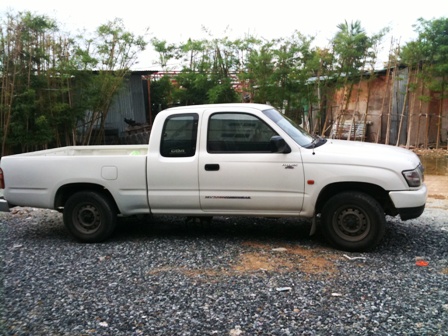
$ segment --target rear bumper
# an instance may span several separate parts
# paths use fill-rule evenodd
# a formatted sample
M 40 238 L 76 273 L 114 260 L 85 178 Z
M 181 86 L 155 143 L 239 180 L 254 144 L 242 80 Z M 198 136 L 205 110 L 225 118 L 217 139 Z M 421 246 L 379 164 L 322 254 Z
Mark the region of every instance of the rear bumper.
M 8 209 L 10 209 L 8 201 L 3 198 L 0 198 L 0 212 L 7 212 L 11 211 Z

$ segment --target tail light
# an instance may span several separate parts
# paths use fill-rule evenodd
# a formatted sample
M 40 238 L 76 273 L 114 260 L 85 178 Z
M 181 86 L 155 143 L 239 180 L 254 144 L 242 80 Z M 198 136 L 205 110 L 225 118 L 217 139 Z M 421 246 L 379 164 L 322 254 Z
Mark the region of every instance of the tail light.
M 3 171 L 0 167 L 0 189 L 4 189 L 5 187 L 4 178 Z

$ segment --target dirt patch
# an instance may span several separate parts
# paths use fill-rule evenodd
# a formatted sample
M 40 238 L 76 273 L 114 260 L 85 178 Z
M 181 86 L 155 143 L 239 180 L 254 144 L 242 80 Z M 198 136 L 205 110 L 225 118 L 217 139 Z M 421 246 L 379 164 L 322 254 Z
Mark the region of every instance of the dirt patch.
M 448 156 L 448 151 L 446 148 L 432 149 L 420 149 L 416 148 L 418 149 L 413 149 L 411 150 L 419 156 L 434 158 L 439 158 Z
M 311 275 L 322 275 L 331 276 L 337 274 L 338 270 L 334 261 L 342 259 L 332 250 L 320 249 L 316 250 L 312 249 L 308 249 L 300 246 L 278 246 L 274 247 L 270 245 L 257 242 L 246 242 L 242 244 L 255 250 L 241 254 L 239 261 L 233 267 L 234 271 L 241 272 L 272 271 L 281 272 L 299 271 Z
M 263 271 L 277 271 L 281 272 L 289 270 L 293 270 L 295 266 L 293 262 L 285 258 L 281 258 L 276 256 L 272 256 L 261 253 L 253 252 L 249 252 L 241 255 L 237 263 L 233 266 L 233 270 L 240 273 L 245 273 Z
M 444 200 L 448 198 L 447 197 L 443 195 L 437 195 L 439 194 L 433 195 L 435 194 L 429 194 L 428 197 L 429 198 Z
M 263 272 L 276 272 L 281 273 L 294 272 L 301 272 L 309 276 L 320 276 L 331 277 L 337 275 L 339 272 L 335 262 L 343 258 L 334 251 L 329 249 L 310 249 L 298 246 L 274 246 L 258 242 L 243 242 L 241 246 L 249 248 L 249 251 L 242 252 L 235 261 L 229 268 L 213 269 L 191 269 L 183 267 L 173 267 L 169 265 L 153 269 L 147 272 L 148 275 L 157 275 L 161 273 L 176 272 L 192 278 L 207 278 L 208 281 L 225 276 L 230 276 Z

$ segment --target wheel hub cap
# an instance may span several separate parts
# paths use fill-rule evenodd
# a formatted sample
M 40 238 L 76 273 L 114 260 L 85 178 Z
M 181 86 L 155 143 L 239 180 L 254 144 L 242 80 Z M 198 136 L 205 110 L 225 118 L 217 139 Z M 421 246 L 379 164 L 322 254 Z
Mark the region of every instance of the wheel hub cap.
M 364 213 L 357 209 L 345 209 L 339 213 L 336 220 L 337 224 L 335 228 L 338 234 L 345 237 L 345 238 L 353 241 L 362 239 L 368 234 L 369 228 L 369 223 L 367 218 Z
M 86 230 L 87 231 L 92 231 L 99 227 L 100 221 L 100 217 L 98 212 L 96 208 L 91 206 L 85 206 L 79 211 L 78 216 L 78 222 L 82 228 Z

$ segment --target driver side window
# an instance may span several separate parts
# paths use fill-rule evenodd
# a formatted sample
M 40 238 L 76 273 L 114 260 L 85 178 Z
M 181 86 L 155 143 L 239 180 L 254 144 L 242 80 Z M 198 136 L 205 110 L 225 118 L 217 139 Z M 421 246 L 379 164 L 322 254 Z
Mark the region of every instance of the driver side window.
M 264 121 L 252 115 L 244 113 L 215 113 L 209 119 L 207 143 L 207 149 L 209 153 L 268 153 L 272 152 L 271 141 L 272 136 L 278 135 Z

